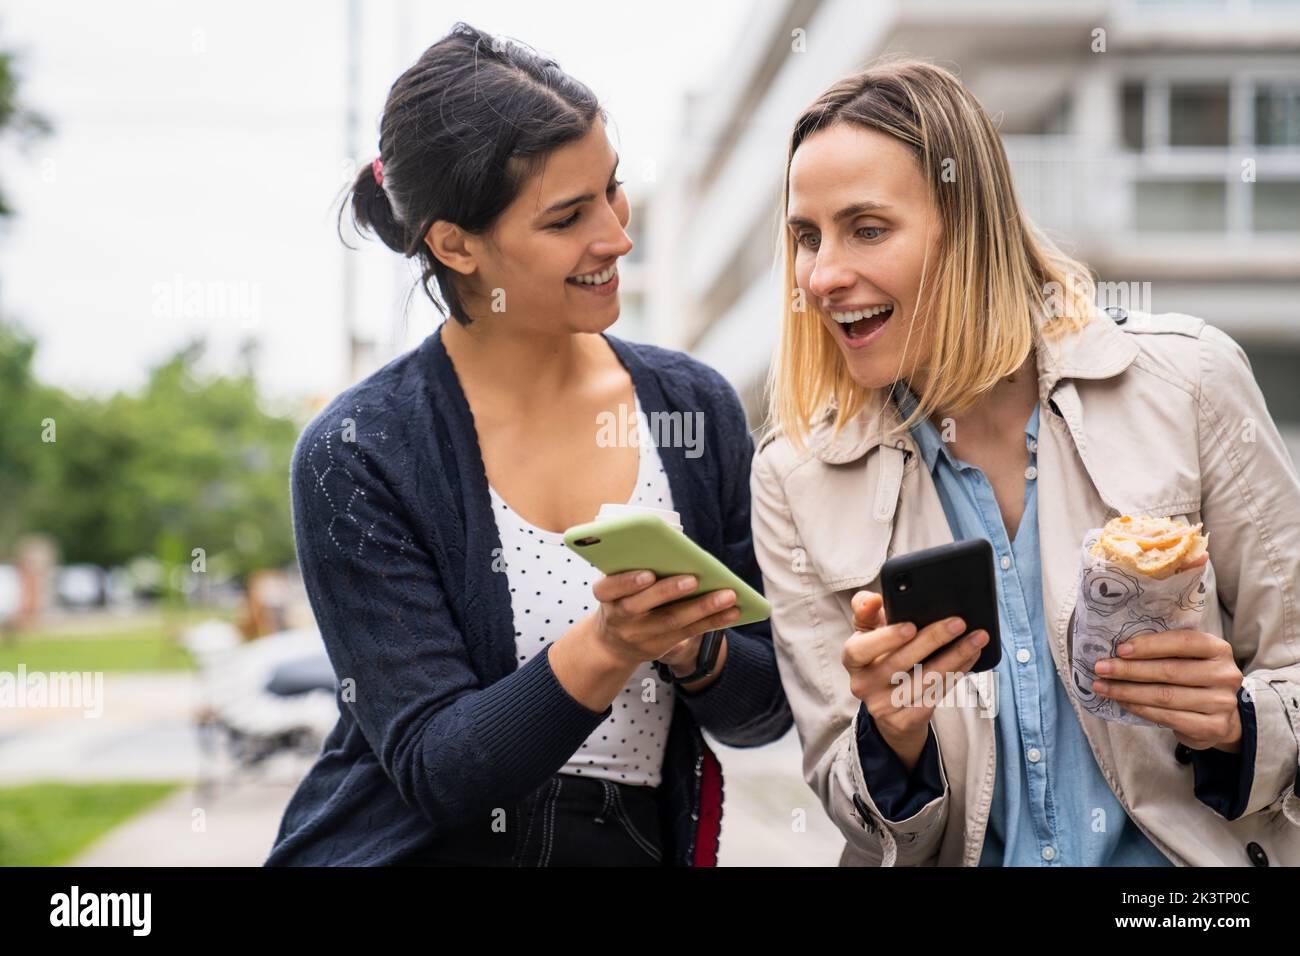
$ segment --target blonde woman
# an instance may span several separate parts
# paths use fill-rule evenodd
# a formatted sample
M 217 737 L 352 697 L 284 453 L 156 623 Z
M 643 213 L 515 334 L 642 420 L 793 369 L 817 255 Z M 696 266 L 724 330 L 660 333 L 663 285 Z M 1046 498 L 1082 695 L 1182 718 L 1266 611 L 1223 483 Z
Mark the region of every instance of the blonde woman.
M 1300 864 L 1300 804 L 1295 795 L 1300 688 L 1300 483 L 1242 351 L 1229 336 L 1196 317 L 1098 309 L 1087 268 L 1059 253 L 1021 216 L 1000 139 L 981 106 L 950 73 L 921 62 L 896 60 L 849 77 L 829 89 L 796 121 L 789 148 L 784 197 L 786 310 L 770 388 L 771 430 L 760 444 L 751 478 L 756 549 L 770 599 L 777 659 L 803 747 L 805 777 L 846 839 L 844 864 L 1037 865 Z M 1121 512 L 1202 521 L 1212 543 L 1204 630 L 1163 631 L 1131 639 L 1132 654 L 1107 663 L 1097 689 L 1156 727 L 1105 722 L 1081 710 L 1069 691 L 1069 636 L 1083 534 Z M 878 573 L 888 557 L 971 537 L 987 538 L 994 548 L 1003 657 L 993 672 L 966 674 L 989 637 L 956 619 L 921 628 L 883 616 Z M 894 689 L 919 674 L 919 685 L 947 690 L 907 702 Z

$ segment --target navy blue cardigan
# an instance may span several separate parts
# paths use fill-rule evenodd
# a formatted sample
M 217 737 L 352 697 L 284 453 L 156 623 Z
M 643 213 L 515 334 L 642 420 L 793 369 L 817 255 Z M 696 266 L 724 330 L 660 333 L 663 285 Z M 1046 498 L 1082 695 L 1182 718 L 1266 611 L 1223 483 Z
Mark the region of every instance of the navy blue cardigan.
M 494 812 L 546 783 L 612 711 L 594 712 L 570 696 L 555 677 L 545 651 L 518 667 L 507 577 L 492 568 L 500 547 L 473 418 L 438 329 L 416 347 L 341 394 L 309 424 L 297 442 L 291 470 L 294 533 L 306 590 L 339 684 L 340 719 L 286 809 L 267 865 L 361 865 L 418 863 L 467 827 L 489 827 Z M 604 336 L 629 372 L 644 412 L 703 413 L 704 453 L 688 459 L 682 446 L 658 448 L 685 532 L 757 589 L 763 586 L 751 543 L 749 485 L 752 443 L 736 392 L 717 372 L 683 354 Z M 727 630 L 727 660 L 719 677 L 701 692 L 676 694 L 662 777 L 667 863 L 709 866 L 715 864 L 722 795 L 720 770 L 699 729 L 734 747 L 756 746 L 780 738 L 793 724 L 774 658 L 767 622 Z

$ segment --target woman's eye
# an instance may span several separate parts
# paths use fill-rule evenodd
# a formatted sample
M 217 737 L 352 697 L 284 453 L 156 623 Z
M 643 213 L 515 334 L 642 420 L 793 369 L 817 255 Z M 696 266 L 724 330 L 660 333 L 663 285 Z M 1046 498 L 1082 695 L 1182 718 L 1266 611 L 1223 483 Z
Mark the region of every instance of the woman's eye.
M 563 220 L 558 221 L 551 224 L 551 228 L 558 229 L 565 229 L 574 224 L 578 220 L 580 213 L 576 212 L 569 217 Z
M 614 192 L 622 185 L 624 181 L 617 179 L 612 181 L 607 190 L 610 194 Z
M 870 240 L 878 239 L 886 230 L 882 227 L 868 226 L 857 230 L 860 235 L 864 233 L 875 233 L 875 235 L 864 235 L 863 238 Z
M 820 240 L 817 234 L 810 233 L 806 233 L 796 237 L 796 242 L 805 248 L 811 249 L 815 249 Z

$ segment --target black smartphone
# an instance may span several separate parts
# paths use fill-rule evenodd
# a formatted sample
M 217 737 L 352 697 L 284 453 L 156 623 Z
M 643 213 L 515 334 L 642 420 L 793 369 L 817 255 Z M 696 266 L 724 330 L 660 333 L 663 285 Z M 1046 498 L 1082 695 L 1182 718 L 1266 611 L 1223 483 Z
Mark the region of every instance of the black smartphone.
M 893 557 L 885 562 L 881 571 L 882 599 L 889 624 L 907 621 L 914 623 L 919 631 L 928 625 L 948 617 L 960 616 L 966 625 L 966 634 L 982 628 L 991 636 L 971 671 L 980 672 L 994 668 L 1001 658 L 996 579 L 992 546 L 986 539 L 974 538 Z

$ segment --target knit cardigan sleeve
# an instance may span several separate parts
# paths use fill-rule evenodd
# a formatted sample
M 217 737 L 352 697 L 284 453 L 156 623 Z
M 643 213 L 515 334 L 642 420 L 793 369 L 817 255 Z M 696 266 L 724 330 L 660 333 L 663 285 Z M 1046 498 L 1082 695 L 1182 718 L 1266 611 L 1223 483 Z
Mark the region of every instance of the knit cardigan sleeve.
M 733 747 L 752 747 L 778 740 L 792 727 L 793 719 L 776 666 L 769 619 L 726 630 L 727 656 L 722 671 L 712 683 L 698 692 L 680 694 L 700 724 L 722 743 Z M 754 552 L 751 527 L 749 475 L 754 449 L 743 408 L 732 386 L 715 371 L 700 364 L 703 382 L 708 385 L 710 416 L 718 425 L 708 433 L 716 448 L 722 535 L 720 560 L 760 594 L 764 591 L 762 577 Z
M 594 712 L 569 695 L 550 668 L 548 653 L 538 654 L 506 677 L 483 687 L 471 664 L 463 634 L 454 619 L 435 560 L 417 541 L 410 515 L 382 475 L 379 441 L 373 433 L 348 436 L 340 413 L 327 409 L 306 429 L 296 445 L 290 474 L 295 541 L 307 593 L 339 683 L 339 708 L 354 721 L 405 802 L 419 811 L 438 834 L 473 824 L 490 826 L 493 810 L 536 789 L 558 770 L 613 709 Z

